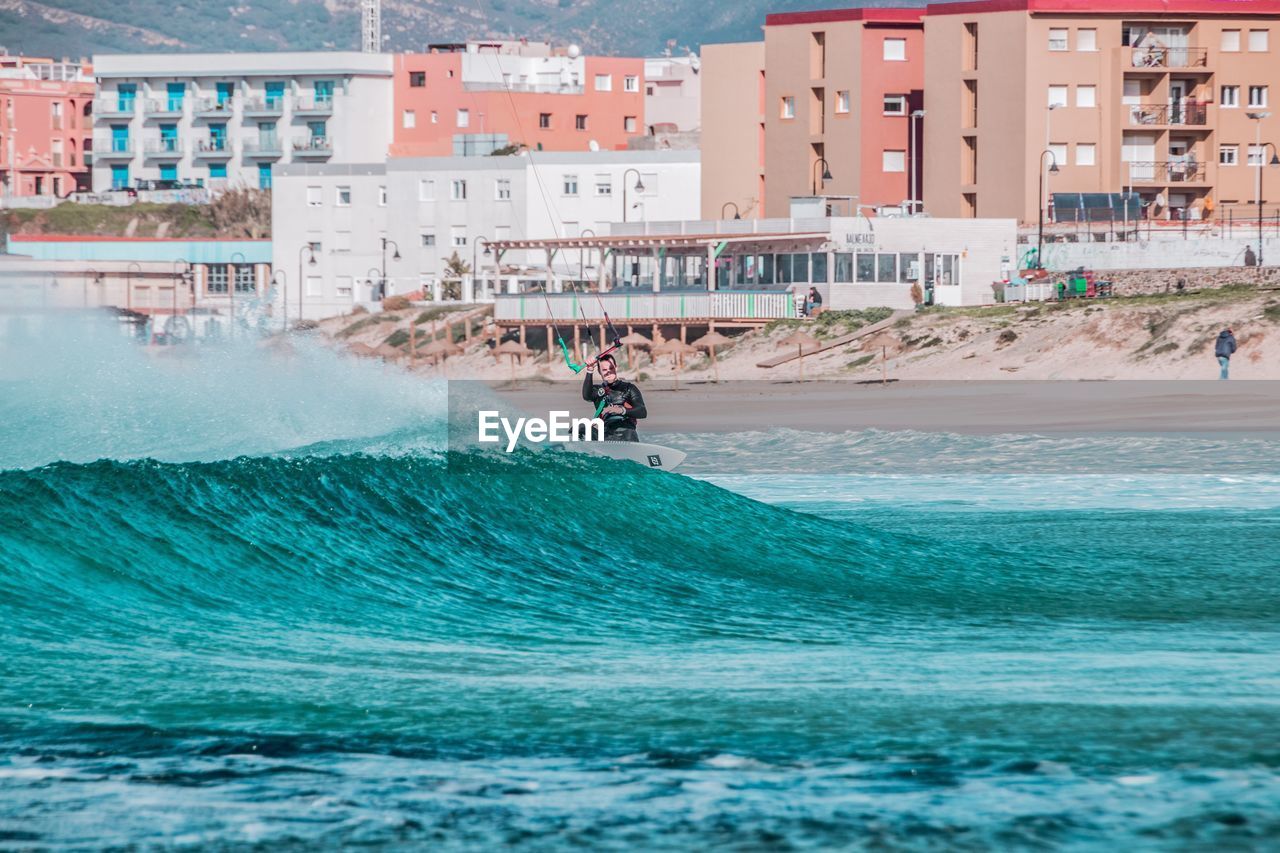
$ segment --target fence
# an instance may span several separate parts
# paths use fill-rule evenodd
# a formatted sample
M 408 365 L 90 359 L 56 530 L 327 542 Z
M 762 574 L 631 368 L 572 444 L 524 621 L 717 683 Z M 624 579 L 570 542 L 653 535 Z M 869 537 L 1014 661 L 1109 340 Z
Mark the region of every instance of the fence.
M 795 317 L 795 297 L 787 291 L 762 291 L 620 292 L 584 295 L 576 294 L 499 294 L 495 296 L 495 320 L 530 323 L 558 321 L 565 324 L 583 319 L 603 322 L 603 312 L 607 312 L 612 320 L 618 323 L 630 321 L 664 321 L 720 319 L 763 320 Z

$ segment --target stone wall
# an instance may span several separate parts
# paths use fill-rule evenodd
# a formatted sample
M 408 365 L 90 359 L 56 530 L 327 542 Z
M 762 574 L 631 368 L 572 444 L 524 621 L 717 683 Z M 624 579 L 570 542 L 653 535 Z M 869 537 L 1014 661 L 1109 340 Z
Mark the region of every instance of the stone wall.
M 1126 296 L 1170 292 L 1176 290 L 1178 282 L 1182 281 L 1186 290 L 1210 289 L 1244 284 L 1280 286 L 1280 267 L 1255 268 L 1243 267 L 1193 268 L 1114 270 L 1096 273 L 1098 278 L 1113 282 L 1115 296 Z M 1056 280 L 1057 276 L 1051 276 L 1051 280 Z

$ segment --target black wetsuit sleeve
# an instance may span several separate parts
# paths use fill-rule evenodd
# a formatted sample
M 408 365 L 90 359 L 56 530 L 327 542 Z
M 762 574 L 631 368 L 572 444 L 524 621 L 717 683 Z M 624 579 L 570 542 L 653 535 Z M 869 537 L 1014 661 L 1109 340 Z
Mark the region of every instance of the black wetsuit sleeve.
M 589 371 L 584 374 L 584 379 L 582 389 L 582 397 L 584 401 L 590 402 L 594 403 L 596 398 L 594 391 L 593 375 Z
M 647 418 L 647 410 L 641 393 L 638 387 L 633 384 L 629 390 L 629 400 L 631 407 L 628 411 L 628 415 L 637 420 Z

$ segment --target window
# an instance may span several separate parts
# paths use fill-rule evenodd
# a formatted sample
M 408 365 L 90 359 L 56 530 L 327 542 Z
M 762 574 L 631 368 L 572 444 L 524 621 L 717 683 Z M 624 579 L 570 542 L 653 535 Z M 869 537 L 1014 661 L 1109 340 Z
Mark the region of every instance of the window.
M 1048 147 L 1051 157 L 1048 165 L 1056 164 L 1060 169 L 1068 165 L 1068 145 L 1065 143 L 1051 143 Z
M 882 156 L 883 172 L 905 172 L 905 151 L 895 150 L 884 150 Z
M 1248 45 L 1249 52 L 1267 52 L 1269 49 L 1269 30 L 1263 29 L 1253 29 L 1249 30 Z
M 238 264 L 233 266 L 234 274 L 234 287 L 236 293 L 256 293 L 255 268 L 252 264 Z
M 893 283 L 897 281 L 897 266 L 898 256 L 894 254 L 883 253 L 876 256 L 876 280 L 880 283 Z
M 906 115 L 907 99 L 905 95 L 885 95 L 883 102 L 883 115 Z
M 1052 28 L 1049 30 L 1048 43 L 1048 49 L 1051 51 L 1066 51 L 1069 49 L 1068 40 L 1068 28 Z
M 222 264 L 211 264 L 206 267 L 207 272 L 206 287 L 207 294 L 224 294 L 228 292 L 228 274 L 227 267 Z
M 434 233 L 422 233 L 420 236 L 420 245 L 425 248 L 430 248 L 436 246 L 436 239 Z
M 1220 49 L 1224 52 L 1239 52 L 1241 49 L 1241 31 L 1238 29 L 1223 29 L 1221 36 L 1221 42 Z
M 438 123 L 438 111 L 432 110 L 430 114 L 430 121 L 433 125 Z
M 456 201 L 467 199 L 467 183 L 465 179 L 455 179 L 451 181 L 451 199 Z
M 351 297 L 353 292 L 352 287 L 352 276 L 336 276 L 335 280 L 336 286 L 336 292 L 339 297 Z
M 1260 146 L 1255 144 L 1248 145 L 1247 161 L 1247 165 L 1256 167 L 1263 165 L 1264 159 L 1264 153 L 1267 146 L 1265 145 Z
M 856 280 L 861 283 L 869 283 L 875 281 L 875 254 L 857 254 L 855 266 L 856 272 Z
M 899 38 L 887 38 L 884 40 L 883 53 L 883 59 L 887 61 L 906 61 L 906 40 Z
M 594 87 L 596 91 L 606 92 L 612 90 L 612 76 L 608 74 L 598 74 L 594 76 Z
M 1075 165 L 1080 166 L 1092 166 L 1096 165 L 1096 144 L 1076 144 L 1076 154 Z
M 1077 30 L 1076 47 L 1077 51 L 1086 52 L 1097 52 L 1097 30 L 1092 28 L 1082 28 Z
M 552 113 L 539 113 L 539 129 L 550 129 L 552 126 Z
M 850 110 L 850 92 L 846 90 L 841 90 L 836 93 L 835 113 L 840 114 L 848 113 Z
M 1096 86 L 1092 85 L 1079 85 L 1076 89 L 1076 106 L 1079 108 L 1092 108 L 1096 107 Z
M 226 163 L 218 163 L 209 165 L 209 177 L 212 179 L 224 179 L 228 177 Z
M 416 127 L 416 112 L 413 110 L 404 110 L 403 113 L 402 124 L 403 128 L 410 129 Z
M 578 186 L 578 175 L 563 175 L 563 194 L 567 196 L 577 196 L 579 191 Z
M 636 132 L 637 124 L 637 120 L 635 116 L 626 116 L 624 119 L 624 132 L 631 133 Z
M 387 204 L 388 197 L 387 192 L 387 187 L 383 185 L 378 187 L 378 206 L 385 207 Z
M 348 207 L 351 203 L 351 188 L 348 186 L 338 186 L 336 194 L 336 205 L 340 207 Z
M 852 283 L 854 279 L 853 272 L 853 257 L 852 253 L 834 253 L 834 276 L 833 281 L 836 283 Z
M 1234 166 L 1238 165 L 1239 145 L 1221 145 L 1219 148 L 1219 164 L 1223 166 Z
M 305 286 L 307 297 L 320 297 L 322 294 L 322 278 L 319 276 L 307 276 Z
M 495 195 L 497 200 L 510 200 L 512 196 L 511 183 L 511 179 L 497 179 L 495 185 Z
M 451 227 L 451 246 L 454 248 L 465 248 L 467 245 L 467 235 L 464 227 L 460 226 Z
M 638 81 L 638 77 L 634 75 L 628 75 L 624 77 L 624 92 L 637 93 L 639 90 Z
M 424 71 L 409 71 L 409 86 L 415 88 L 425 87 L 426 83 L 426 75 Z
M 1260 107 L 1264 108 L 1268 106 L 1269 87 L 1264 85 L 1258 86 L 1249 86 L 1249 107 L 1254 108 Z
M 598 197 L 611 197 L 612 193 L 612 184 L 610 175 L 597 175 L 595 179 L 595 195 Z
M 322 200 L 322 187 L 318 186 L 308 186 L 306 192 L 307 207 L 321 207 L 323 203 Z
M 587 123 L 588 115 L 575 115 L 575 129 L 581 131 L 587 130 Z
M 1221 87 L 1220 106 L 1223 108 L 1238 108 L 1239 102 L 1240 87 L 1237 85 L 1225 85 Z
M 434 201 L 434 181 L 426 179 L 419 179 L 418 196 L 419 201 Z
M 780 117 L 783 119 L 795 119 L 795 96 L 785 96 L 781 98 L 781 106 Z
M 1048 107 L 1063 107 L 1067 106 L 1068 100 L 1068 86 L 1064 85 L 1050 85 L 1048 88 Z
M 469 127 L 469 120 L 470 118 L 468 109 L 458 109 L 456 113 L 456 127 L 463 128 Z

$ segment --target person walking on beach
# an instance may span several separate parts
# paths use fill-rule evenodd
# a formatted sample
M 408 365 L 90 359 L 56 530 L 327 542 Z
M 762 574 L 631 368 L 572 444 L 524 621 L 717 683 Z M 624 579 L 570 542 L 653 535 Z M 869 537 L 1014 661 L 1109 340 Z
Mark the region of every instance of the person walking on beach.
M 1231 356 L 1237 351 L 1237 345 L 1232 330 L 1228 328 L 1221 331 L 1216 341 L 1215 354 L 1220 366 L 1220 379 L 1226 381 L 1229 377 L 1229 364 Z
M 587 360 L 582 389 L 582 399 L 599 407 L 597 416 L 604 419 L 606 441 L 623 441 L 638 442 L 637 421 L 647 417 L 647 410 L 639 388 L 634 384 L 618 378 L 616 363 L 612 355 L 606 354 L 597 359 L 592 357 Z M 595 385 L 591 370 L 598 368 L 602 381 L 602 385 Z

